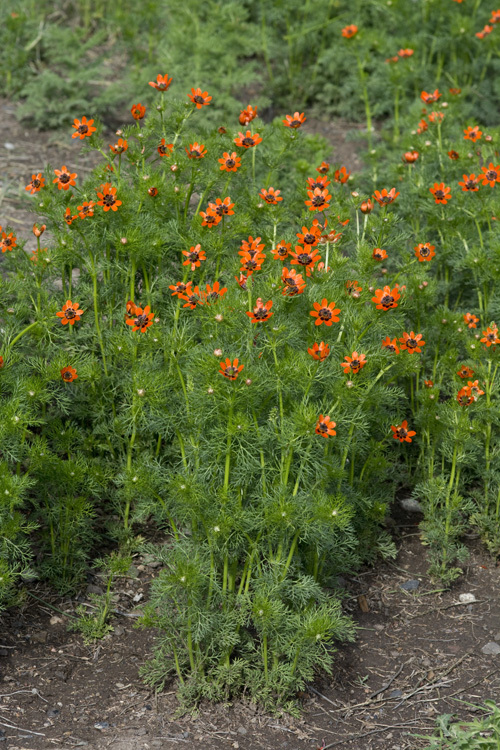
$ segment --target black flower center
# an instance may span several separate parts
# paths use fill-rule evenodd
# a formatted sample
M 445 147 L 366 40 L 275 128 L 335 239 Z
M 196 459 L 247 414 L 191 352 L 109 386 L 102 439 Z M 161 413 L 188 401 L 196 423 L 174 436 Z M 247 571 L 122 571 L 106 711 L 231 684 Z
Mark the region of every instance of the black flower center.
M 397 434 L 400 439 L 405 439 L 407 435 L 407 430 L 401 427 L 397 429 Z
M 330 308 L 321 308 L 318 314 L 320 319 L 323 320 L 329 320 L 332 316 L 332 312 Z
M 65 312 L 65 317 L 68 319 L 72 319 L 76 317 L 76 311 L 72 308 L 68 308 Z
M 416 339 L 412 338 L 408 338 L 406 343 L 408 348 L 415 348 L 418 346 L 418 342 Z
M 77 132 L 80 134 L 84 134 L 88 132 L 88 126 L 84 124 L 82 124 L 78 127 Z
M 324 197 L 321 195 L 317 195 L 312 198 L 312 205 L 317 206 L 319 206 L 324 205 L 325 201 Z
M 312 261 L 312 257 L 310 254 L 302 253 L 298 255 L 297 256 L 297 260 L 300 264 L 305 266 L 310 264 Z
M 435 198 L 439 199 L 440 200 L 444 198 L 445 194 L 443 190 L 436 190 L 435 193 Z
M 226 162 L 226 167 L 231 168 L 233 168 L 235 165 L 235 160 L 231 159 L 227 159 Z
M 469 190 L 474 190 L 476 186 L 476 181 L 470 179 L 466 181 L 466 188 Z
M 112 206 L 116 202 L 114 197 L 110 194 L 106 194 L 103 198 L 103 204 L 107 206 Z
M 254 311 L 254 316 L 256 319 L 263 320 L 267 318 L 268 316 L 268 311 L 265 307 L 261 307 L 259 308 L 255 308 Z
M 203 104 L 205 100 L 203 99 L 205 98 L 199 95 L 196 95 L 194 98 L 194 102 L 198 103 Z
M 394 301 L 394 299 L 392 295 L 384 295 L 381 299 L 381 304 L 384 306 L 391 306 Z
M 67 173 L 62 173 L 59 177 L 59 181 L 64 184 L 68 183 L 70 180 L 71 179 L 69 174 Z
M 251 137 L 246 137 L 242 139 L 242 145 L 246 147 L 254 146 L 254 139 Z
M 37 188 L 40 186 L 41 182 L 39 179 L 35 178 L 32 182 L 32 186 L 33 188 Z
M 144 313 L 135 318 L 134 322 L 135 326 L 142 328 L 145 327 L 148 322 L 148 316 Z
M 70 371 L 66 371 L 63 375 L 63 379 L 68 380 L 72 380 L 72 374 Z
M 498 175 L 496 171 L 492 170 L 488 170 L 486 173 L 486 178 L 491 181 L 495 181 L 497 179 Z

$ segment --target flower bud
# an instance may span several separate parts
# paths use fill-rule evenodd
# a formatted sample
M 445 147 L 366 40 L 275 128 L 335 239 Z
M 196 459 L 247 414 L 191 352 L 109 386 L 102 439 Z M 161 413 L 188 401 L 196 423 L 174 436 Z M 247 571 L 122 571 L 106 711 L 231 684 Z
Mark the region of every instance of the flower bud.
M 252 380 L 250 379 L 246 379 L 245 382 L 246 385 L 249 386 L 252 384 Z
M 207 393 L 210 395 L 212 395 L 214 393 L 214 389 L 210 387 L 207 389 Z
M 367 200 L 362 202 L 361 206 L 360 207 L 360 211 L 364 214 L 370 214 L 374 207 L 374 205 L 370 198 Z
M 222 349 L 218 348 L 214 350 L 214 356 L 219 357 L 223 356 L 222 355 Z
M 346 383 L 346 387 L 348 388 L 352 388 L 354 384 L 353 381 L 349 380 Z
M 215 320 L 218 322 L 222 322 L 223 320 L 223 315 L 219 313 L 220 314 L 215 315 Z
M 137 394 L 141 397 L 143 397 L 145 394 L 145 390 L 143 389 L 137 389 Z
M 32 230 L 35 237 L 40 237 L 46 229 L 46 225 L 44 224 L 43 224 L 39 226 L 35 223 L 33 226 L 33 230 Z
M 123 245 L 127 244 L 128 241 L 126 237 L 122 237 L 120 241 Z

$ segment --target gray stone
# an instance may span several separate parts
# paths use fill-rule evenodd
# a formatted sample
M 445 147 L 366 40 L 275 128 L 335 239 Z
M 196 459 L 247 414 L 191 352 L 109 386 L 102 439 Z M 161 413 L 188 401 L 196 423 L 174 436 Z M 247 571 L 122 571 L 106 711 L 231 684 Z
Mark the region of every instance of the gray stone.
M 403 694 L 401 690 L 399 689 L 395 689 L 389 694 L 389 698 L 397 698 L 402 696 Z
M 412 513 L 424 513 L 422 506 L 419 501 L 415 499 L 410 497 L 411 498 L 404 498 L 399 501 L 402 508 L 406 511 Z
M 47 631 L 39 631 L 31 635 L 31 641 L 35 643 L 42 643 L 40 644 L 46 643 L 48 635 Z
M 237 729 L 238 734 L 242 735 L 246 735 L 247 734 L 247 730 L 245 727 L 241 726 Z
M 417 579 L 412 579 L 400 584 L 400 588 L 401 588 L 408 591 L 412 591 L 418 589 L 420 583 Z
M 481 650 L 483 654 L 495 656 L 500 653 L 500 645 L 497 643 L 492 641 L 484 645 L 481 649 Z
M 98 722 L 94 724 L 94 728 L 101 731 L 105 729 L 109 728 L 110 724 L 108 722 L 104 721 L 100 722 Z

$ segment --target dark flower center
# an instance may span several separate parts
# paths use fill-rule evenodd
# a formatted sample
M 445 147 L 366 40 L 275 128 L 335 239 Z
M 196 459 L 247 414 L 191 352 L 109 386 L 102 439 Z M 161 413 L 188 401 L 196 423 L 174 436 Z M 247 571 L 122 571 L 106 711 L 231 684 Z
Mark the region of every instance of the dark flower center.
M 277 254 L 281 257 L 285 257 L 288 255 L 288 251 L 286 247 L 287 246 L 278 246 L 277 249 Z
M 308 233 L 303 236 L 303 240 L 304 244 L 307 244 L 314 245 L 316 241 L 316 236 L 310 233 Z
M 384 306 L 391 306 L 394 301 L 394 300 L 393 296 L 389 295 L 384 295 L 381 299 L 381 304 Z
M 470 179 L 466 181 L 465 185 L 468 190 L 474 190 L 476 186 L 476 181 L 471 179 Z
M 396 348 L 393 344 L 389 344 L 385 346 L 389 351 L 394 352 Z
M 290 287 L 295 287 L 297 286 L 297 282 L 295 278 L 293 277 L 287 276 L 289 277 L 285 277 L 284 281 L 285 285 L 289 286 Z
M 328 432 L 328 426 L 326 423 L 322 422 L 318 425 L 318 430 L 323 434 Z
M 275 195 L 269 194 L 265 196 L 265 201 L 269 203 L 276 203 Z
M 412 338 L 408 338 L 406 343 L 408 348 L 415 348 L 418 346 L 418 342 L 416 339 Z
M 65 317 L 68 319 L 72 319 L 76 317 L 76 311 L 72 308 L 68 308 L 65 312 Z
M 135 318 L 134 322 L 135 326 L 140 327 L 140 328 L 145 327 L 148 322 L 148 317 L 146 314 L 142 314 Z
M 59 181 L 64 184 L 68 183 L 70 180 L 71 179 L 69 174 L 67 173 L 62 173 L 59 177 Z
M 360 361 L 356 359 L 357 360 L 352 360 L 350 364 L 351 368 L 353 371 L 359 369 L 360 367 Z
M 495 181 L 497 179 L 498 175 L 496 171 L 492 170 L 488 170 L 486 173 L 486 178 L 491 181 Z
M 444 198 L 445 194 L 443 190 L 436 190 L 435 193 L 435 198 L 440 200 Z
M 296 119 L 295 119 L 290 122 L 290 127 L 295 128 L 299 127 L 301 125 L 301 121 Z
M 63 375 L 63 379 L 68 380 L 72 380 L 72 374 L 70 371 L 66 371 Z
M 332 312 L 330 308 L 321 308 L 318 314 L 320 319 L 323 320 L 329 320 L 332 316 Z
M 38 178 L 35 178 L 32 182 L 32 186 L 33 188 L 37 188 L 40 186 L 41 182 Z
M 233 168 L 235 165 L 235 160 L 231 159 L 227 159 L 226 162 L 226 167 L 231 168 Z
M 496 339 L 496 335 L 493 331 L 492 333 L 487 334 L 486 338 L 490 341 L 494 341 Z
M 269 313 L 268 312 L 267 308 L 263 307 L 259 307 L 261 308 L 254 308 L 254 317 L 259 320 L 263 320 L 267 318 Z
M 379 200 L 384 203 L 391 203 L 392 201 L 392 197 L 388 195 L 386 196 L 382 196 Z
M 252 270 L 256 269 L 257 265 L 257 264 L 253 259 L 249 259 L 249 260 L 245 262 L 244 267 L 248 270 Z
M 405 439 L 407 435 L 407 430 L 401 427 L 397 429 L 397 434 L 400 439 Z
M 192 262 L 197 262 L 199 259 L 199 253 L 197 252 L 192 252 L 188 255 L 188 259 Z
M 420 249 L 420 255 L 426 257 L 429 255 L 430 251 L 431 250 L 427 247 L 425 246 Z
M 314 183 L 310 183 L 310 189 L 313 190 L 318 189 L 322 189 L 324 186 L 323 182 L 312 182 Z
M 297 255 L 297 260 L 300 264 L 305 266 L 310 264 L 312 261 L 312 257 L 310 254 L 304 253 L 300 253 L 302 254 Z
M 203 99 L 205 98 L 199 95 L 196 95 L 194 98 L 194 102 L 197 103 L 203 104 L 205 100 Z
M 192 149 L 191 151 L 191 155 L 197 158 L 201 157 L 200 156 L 200 151 L 195 149 Z
M 110 194 L 107 194 L 103 196 L 103 204 L 107 206 L 112 206 L 116 202 L 114 197 Z
M 312 205 L 316 206 L 320 206 L 325 204 L 325 198 L 321 195 L 317 195 L 312 198 Z
M 246 137 L 242 139 L 242 145 L 247 147 L 252 146 L 254 146 L 254 139 L 251 137 Z
M 82 124 L 78 127 L 77 132 L 80 134 L 84 134 L 88 132 L 88 126 L 84 124 Z
M 235 379 L 236 378 L 238 373 L 237 369 L 233 366 L 229 366 L 225 368 L 225 376 L 231 379 Z

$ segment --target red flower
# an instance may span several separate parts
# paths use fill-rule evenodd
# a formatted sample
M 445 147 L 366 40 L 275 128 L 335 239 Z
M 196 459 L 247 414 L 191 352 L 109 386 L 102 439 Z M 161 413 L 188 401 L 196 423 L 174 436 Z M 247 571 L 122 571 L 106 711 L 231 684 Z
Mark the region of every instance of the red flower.
M 370 200 L 372 199 L 366 199 L 368 200 L 362 202 L 360 206 L 360 211 L 364 214 L 370 214 L 374 207 L 374 203 Z
M 459 391 L 457 395 L 457 400 L 460 406 L 468 406 L 474 402 L 474 398 L 471 391 L 470 387 L 464 385 Z
M 474 370 L 466 365 L 462 365 L 457 373 L 458 376 L 462 379 L 470 378 L 474 375 Z
M 209 106 L 212 97 L 208 95 L 207 91 L 202 92 L 200 88 L 191 88 L 191 94 L 187 95 L 190 100 L 195 104 L 197 109 L 200 109 L 204 106 Z
M 414 50 L 410 48 L 405 48 L 407 49 L 400 49 L 397 53 L 399 57 L 404 58 L 412 56 L 414 54 Z
M 240 251 L 238 254 L 242 256 L 240 261 L 241 265 L 240 272 L 246 271 L 248 272 L 252 272 L 257 270 L 261 270 L 263 263 L 265 259 L 265 254 L 259 253 L 248 252 Z
M 40 191 L 42 187 L 44 187 L 45 183 L 45 179 L 43 177 L 41 172 L 37 174 L 33 174 L 31 181 L 25 188 L 26 191 L 30 191 L 32 195 Z
M 320 414 L 315 429 L 316 434 L 323 436 L 325 438 L 336 435 L 336 431 L 333 429 L 336 427 L 336 423 L 332 421 L 328 415 Z
M 458 183 L 462 188 L 463 191 L 474 192 L 479 190 L 478 182 L 479 178 L 474 174 L 467 175 L 465 173 L 463 176 L 463 181 L 459 181 Z
M 356 35 L 358 31 L 358 27 L 356 25 L 352 24 L 347 26 L 342 29 L 341 33 L 343 37 L 348 39 L 352 38 Z
M 428 130 L 428 124 L 425 119 L 421 119 L 418 126 L 417 130 L 417 134 L 420 134 Z
M 188 307 L 192 310 L 196 308 L 199 305 L 203 305 L 205 300 L 204 297 L 204 293 L 201 292 L 198 286 L 196 286 L 192 290 L 188 284 L 189 288 L 186 288 L 186 294 L 179 294 L 179 297 L 186 300 L 186 304 L 183 305 L 184 308 Z
M 391 426 L 393 433 L 393 437 L 401 442 L 412 442 L 411 438 L 416 435 L 416 431 L 408 430 L 408 424 L 406 419 L 398 426 Z
M 379 248 L 375 248 L 372 253 L 372 258 L 377 261 L 381 261 L 387 258 L 388 256 L 387 252 L 383 249 Z
M 332 196 L 331 196 L 326 188 L 322 189 L 318 188 L 315 188 L 314 191 L 310 190 L 307 191 L 309 198 L 310 199 L 305 201 L 305 205 L 308 206 L 310 211 L 317 212 L 325 210 L 329 205 Z
M 418 258 L 419 262 L 430 261 L 435 255 L 435 246 L 431 245 L 431 244 L 427 242 L 425 243 L 420 243 L 414 247 L 416 257 Z
M 438 112 L 434 111 L 429 114 L 429 121 L 433 123 L 440 122 L 444 119 L 444 113 L 442 112 Z
M 322 340 L 320 344 L 314 343 L 312 348 L 308 348 L 308 352 L 314 359 L 319 361 L 323 361 L 329 356 L 330 352 L 330 347 L 324 342 Z
M 484 391 L 480 389 L 479 385 L 478 384 L 478 380 L 474 380 L 476 381 L 468 381 L 468 387 L 474 400 L 477 401 L 478 398 L 482 395 L 484 395 Z
M 302 227 L 302 232 L 296 234 L 299 242 L 309 247 L 313 247 L 317 245 L 321 234 L 321 229 L 318 223 L 314 224 L 313 222 L 313 226 L 309 229 L 305 226 Z
M 94 208 L 95 204 L 92 200 L 88 202 L 84 202 L 79 206 L 77 208 L 77 212 L 81 220 L 87 217 L 92 217 L 94 214 Z
M 359 298 L 361 291 L 362 293 L 362 288 L 359 284 L 357 280 L 348 280 L 345 285 L 346 289 L 346 293 L 355 298 Z
M 496 11 L 492 11 L 492 14 L 490 20 L 490 24 L 499 23 L 500 23 L 500 10 L 494 10 Z
M 131 113 L 134 119 L 136 120 L 140 120 L 144 118 L 146 110 L 146 107 L 141 104 L 142 103 L 138 103 L 134 105 L 133 105 L 131 109 Z
M 453 150 L 451 150 L 447 152 L 450 159 L 453 160 L 458 160 L 460 157 L 457 151 Z
M 76 130 L 72 135 L 72 139 L 79 138 L 82 140 L 86 137 L 91 137 L 93 132 L 96 132 L 97 128 L 93 127 L 94 120 L 92 119 L 88 120 L 84 115 L 81 121 L 77 119 L 74 119 L 74 123 L 72 127 Z
M 293 258 L 290 265 L 300 265 L 304 267 L 309 277 L 314 269 L 315 264 L 319 261 L 321 257 L 315 248 L 309 251 L 301 246 L 299 245 L 295 247 L 295 252 L 290 250 L 290 254 Z
M 373 198 L 382 206 L 391 204 L 396 198 L 400 193 L 396 192 L 396 188 L 391 188 L 389 192 L 385 188 L 381 191 L 375 191 Z
M 297 273 L 294 269 L 289 269 L 285 267 L 282 270 L 282 281 L 284 285 L 282 291 L 282 295 L 292 297 L 303 293 L 306 287 L 306 283 L 305 283 L 302 275 Z
M 227 288 L 225 287 L 221 289 L 220 286 L 220 282 L 216 281 L 212 286 L 207 283 L 206 288 L 205 297 L 207 304 L 212 304 L 210 303 L 215 302 L 226 294 Z
M 482 131 L 479 130 L 479 126 L 468 126 L 464 131 L 464 139 L 469 140 L 475 143 L 476 141 L 480 139 L 482 135 Z
M 176 296 L 186 299 L 186 296 L 182 295 L 190 295 L 192 282 L 191 281 L 186 283 L 182 282 L 176 282 L 176 284 L 168 286 L 172 291 L 172 296 Z
M 264 188 L 260 190 L 259 196 L 267 203 L 271 205 L 278 205 L 276 204 L 284 199 L 279 195 L 281 191 L 280 190 L 276 190 L 272 187 L 270 187 L 269 190 L 264 189 Z
M 77 217 L 77 216 L 72 216 L 70 207 L 67 207 L 65 211 L 64 219 L 68 226 L 70 226 Z
M 162 138 L 160 143 L 157 148 L 157 151 L 161 157 L 166 157 L 164 156 L 170 157 L 172 153 L 174 148 L 174 144 L 168 144 L 165 142 L 165 138 Z
M 127 317 L 126 324 L 132 326 L 132 331 L 134 332 L 138 330 L 141 332 L 145 332 L 147 328 L 153 324 L 154 313 L 150 312 L 150 306 L 146 306 L 143 310 L 141 307 L 136 306 L 133 312 L 134 317 L 128 318 Z
M 417 160 L 419 156 L 419 152 L 415 150 L 411 151 L 408 151 L 404 153 L 402 158 L 403 162 L 408 163 L 413 163 Z
M 70 300 L 66 300 L 68 301 L 63 305 L 62 310 L 56 313 L 57 317 L 61 318 L 62 325 L 66 325 L 68 324 L 72 326 L 79 320 L 84 311 L 79 309 L 79 303 L 74 303 Z
M 258 107 L 253 108 L 252 105 L 248 105 L 245 109 L 240 112 L 239 118 L 239 122 L 242 126 L 246 126 L 251 121 L 257 117 L 257 111 Z
M 461 88 L 452 88 L 454 87 L 448 89 L 450 94 L 455 96 L 460 94 L 461 92 Z
M 254 307 L 252 312 L 247 311 L 245 314 L 251 318 L 252 323 L 256 323 L 263 322 L 269 319 L 274 313 L 270 312 L 273 303 L 270 299 L 264 306 L 262 299 L 259 297 L 256 301 L 256 306 Z
M 315 169 L 321 174 L 324 175 L 328 173 L 330 166 L 330 164 L 324 161 L 322 161 L 321 165 Z
M 241 250 L 238 255 L 250 254 L 252 258 L 256 255 L 261 253 L 265 246 L 265 244 L 261 242 L 261 237 L 254 238 L 250 235 L 247 240 L 243 240 L 240 246 Z M 265 258 L 265 255 L 262 257 Z
M 187 260 L 183 262 L 183 265 L 191 265 L 191 271 L 194 271 L 196 267 L 200 267 L 200 263 L 206 259 L 205 251 L 201 250 L 201 245 L 197 244 L 196 246 L 191 246 L 190 250 L 182 251 L 182 254 L 186 256 Z
M 11 232 L 8 234 L 2 231 L 0 237 L 0 248 L 3 254 L 8 251 L 11 252 L 17 244 L 17 237 Z
M 100 199 L 97 204 L 102 207 L 104 212 L 110 211 L 110 209 L 116 212 L 119 206 L 122 205 L 122 202 L 116 198 L 116 188 L 111 186 L 108 182 L 102 188 L 102 192 L 97 192 L 97 195 Z
M 285 115 L 286 119 L 282 121 L 285 127 L 289 127 L 295 129 L 299 128 L 305 122 L 306 118 L 303 113 L 295 112 L 293 116 L 291 115 Z
M 476 315 L 470 313 L 466 313 L 463 317 L 464 321 L 468 327 L 470 329 L 477 328 L 477 323 L 479 322 L 479 318 L 475 316 Z
M 391 352 L 396 354 L 396 355 L 400 353 L 399 347 L 397 346 L 397 342 L 396 338 L 392 339 L 392 341 L 388 335 L 382 342 L 382 348 L 384 348 Z
M 310 311 L 310 315 L 316 318 L 315 325 L 319 326 L 323 323 L 328 326 L 331 326 L 333 322 L 339 322 L 338 312 L 339 314 L 341 309 L 335 308 L 335 302 L 328 303 L 328 299 L 324 298 L 321 303 L 313 303 L 314 310 Z
M 247 130 L 245 135 L 239 131 L 238 138 L 234 139 L 234 143 L 238 146 L 247 149 L 255 146 L 263 140 L 258 133 L 252 134 L 250 130 Z
M 229 216 L 234 215 L 234 211 L 232 209 L 235 204 L 231 202 L 231 198 L 228 196 L 222 200 L 219 198 L 217 198 L 215 203 L 209 203 L 209 210 L 214 212 L 216 215 L 221 217 L 225 215 Z
M 168 73 L 163 76 L 158 73 L 156 82 L 149 82 L 149 85 L 156 89 L 156 90 L 164 92 L 168 89 L 173 79 L 172 78 L 168 79 Z
M 189 149 L 185 148 L 186 153 L 190 159 L 200 159 L 206 156 L 207 152 L 203 144 L 199 144 L 195 141 L 193 144 L 189 144 Z
M 338 183 L 339 183 L 343 184 L 347 182 L 351 173 L 347 171 L 346 167 L 342 166 L 334 172 L 334 180 Z
M 433 93 L 429 93 L 425 91 L 422 91 L 420 96 L 422 100 L 426 103 L 432 103 L 438 101 L 438 100 L 442 95 L 437 88 Z
M 206 212 L 201 211 L 200 214 L 203 220 L 202 222 L 202 226 L 206 226 L 211 227 L 218 225 L 222 220 L 222 216 L 215 213 L 212 209 L 208 208 Z
M 157 187 L 151 186 L 153 187 L 148 188 L 148 193 L 150 197 L 155 197 L 158 195 L 158 191 L 159 192 Z
M 244 369 L 244 365 L 239 365 L 239 358 L 234 359 L 232 363 L 230 359 L 226 358 L 225 362 L 220 362 L 220 368 L 219 373 L 223 375 L 226 378 L 232 380 L 236 380 L 240 372 Z
M 478 176 L 478 179 L 481 179 L 483 185 L 489 185 L 490 187 L 494 187 L 496 183 L 500 183 L 500 165 L 494 166 L 492 162 L 487 167 L 483 166 L 482 169 L 483 175 Z
M 428 189 L 434 197 L 436 204 L 441 204 L 445 205 L 451 198 L 451 188 L 444 185 L 444 183 L 434 183 L 434 187 Z
M 350 358 L 348 355 L 344 359 L 347 361 L 341 363 L 341 367 L 344 368 L 344 374 L 346 375 L 350 372 L 356 374 L 365 366 L 366 362 L 366 357 L 363 353 L 359 355 L 355 350 Z
M 424 380 L 424 384 L 426 388 L 432 388 L 434 384 L 435 383 L 431 380 Z
M 221 165 L 220 169 L 223 171 L 232 172 L 236 172 L 241 165 L 241 159 L 236 154 L 236 152 L 232 152 L 230 155 L 227 151 L 223 153 L 223 158 L 218 159 L 218 161 Z
M 278 242 L 273 252 L 273 259 L 284 261 L 288 256 L 291 251 L 291 243 L 287 243 L 283 240 Z
M 46 227 L 45 223 L 40 226 L 39 226 L 35 223 L 32 230 L 34 235 L 38 238 L 39 237 L 43 234 L 46 228 Z M 1 226 L 0 229 L 1 231 Z
M 70 382 L 74 381 L 78 377 L 76 369 L 68 366 L 60 370 L 62 379 L 66 382 Z
M 483 333 L 483 338 L 480 339 L 481 343 L 485 343 L 487 347 L 494 346 L 500 344 L 500 339 L 498 336 L 498 328 L 493 325 L 492 327 L 488 327 Z
M 62 166 L 60 170 L 54 170 L 56 177 L 53 181 L 53 183 L 57 183 L 59 191 L 60 189 L 68 190 L 70 186 L 74 186 L 77 175 L 76 173 L 70 173 L 66 166 Z
M 399 349 L 408 351 L 409 354 L 416 352 L 417 353 L 421 353 L 421 346 L 425 345 L 425 341 L 422 341 L 422 334 L 415 334 L 412 330 L 409 335 L 407 332 L 403 332 L 403 337 L 398 339 L 401 345 Z
M 387 310 L 397 307 L 397 300 L 399 300 L 401 295 L 400 295 L 397 287 L 391 290 L 389 286 L 384 286 L 383 290 L 379 289 L 375 290 L 375 296 L 371 299 L 376 305 L 376 309 Z
M 110 144 L 110 148 L 113 153 L 116 154 L 120 154 L 127 150 L 128 148 L 128 142 L 122 138 L 121 137 L 115 145 Z
M 327 175 L 323 175 L 317 178 L 311 177 L 313 178 L 307 178 L 308 189 L 313 191 L 317 188 L 322 189 L 326 188 L 330 183 Z
M 253 271 L 249 271 L 246 275 L 242 273 L 240 273 L 239 277 L 234 277 L 240 287 L 243 291 L 247 291 L 247 284 L 248 280 L 252 275 Z
M 476 33 L 475 36 L 480 39 L 482 39 L 493 31 L 493 26 L 489 25 L 485 25 L 481 31 Z

